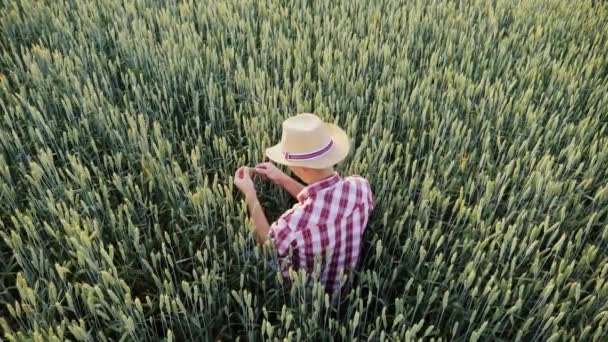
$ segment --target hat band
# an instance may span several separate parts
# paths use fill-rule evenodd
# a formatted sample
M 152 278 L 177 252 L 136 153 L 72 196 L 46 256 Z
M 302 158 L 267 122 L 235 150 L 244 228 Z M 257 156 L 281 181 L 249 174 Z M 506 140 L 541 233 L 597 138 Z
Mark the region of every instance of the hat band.
M 286 160 L 310 160 L 318 158 L 324 155 L 330 151 L 332 146 L 333 146 L 333 140 L 330 139 L 329 143 L 324 147 L 316 151 L 307 153 L 292 153 L 286 152 L 285 151 L 284 156 Z

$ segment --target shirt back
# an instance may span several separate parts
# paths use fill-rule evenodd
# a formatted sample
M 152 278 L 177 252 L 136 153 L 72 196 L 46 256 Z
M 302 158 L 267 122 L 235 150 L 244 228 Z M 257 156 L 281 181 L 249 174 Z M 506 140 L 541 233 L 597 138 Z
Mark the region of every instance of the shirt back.
M 281 261 L 283 276 L 288 277 L 288 267 L 305 270 L 309 274 L 313 272 L 316 258 L 320 267 L 320 279 L 330 293 L 340 288 L 340 273 L 355 269 L 359 260 L 362 237 L 374 205 L 371 187 L 365 178 L 358 176 L 352 176 L 342 179 L 336 172 L 331 177 L 305 187 L 297 196 L 298 202 L 271 225 L 269 235 L 274 241 Z

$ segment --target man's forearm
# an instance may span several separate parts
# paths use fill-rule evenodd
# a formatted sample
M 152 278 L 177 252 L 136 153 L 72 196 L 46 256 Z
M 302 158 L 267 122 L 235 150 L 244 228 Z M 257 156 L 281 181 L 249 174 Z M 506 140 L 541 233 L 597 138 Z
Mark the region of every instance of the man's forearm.
M 285 175 L 279 184 L 295 198 L 297 198 L 297 196 L 301 191 L 304 187 L 304 185 L 303 185 L 292 178 L 286 175 Z
M 264 244 L 269 231 L 269 224 L 267 219 L 264 213 L 256 194 L 251 194 L 246 196 L 246 200 L 249 210 L 255 229 L 255 236 L 257 243 Z

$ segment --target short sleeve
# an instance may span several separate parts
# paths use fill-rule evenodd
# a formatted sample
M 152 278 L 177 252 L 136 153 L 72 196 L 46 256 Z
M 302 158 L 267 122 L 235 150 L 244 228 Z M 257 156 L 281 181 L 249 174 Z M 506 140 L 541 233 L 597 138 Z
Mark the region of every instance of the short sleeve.
M 270 226 L 269 233 L 269 238 L 273 240 L 277 249 L 279 257 L 284 257 L 288 255 L 290 246 L 295 248 L 296 246 L 295 232 L 288 226 L 288 222 L 283 218 L 281 217 Z
M 366 196 L 366 200 L 369 210 L 373 209 L 375 205 L 373 192 L 370 184 L 368 180 L 362 177 L 361 176 L 362 187 L 364 190 Z

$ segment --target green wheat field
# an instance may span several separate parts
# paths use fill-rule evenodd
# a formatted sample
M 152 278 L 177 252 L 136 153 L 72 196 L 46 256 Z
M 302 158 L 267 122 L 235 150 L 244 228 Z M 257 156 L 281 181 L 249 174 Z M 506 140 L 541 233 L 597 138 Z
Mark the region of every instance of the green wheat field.
M 0 339 L 8 341 L 354 341 L 608 341 L 608 2 L 586 0 L 102 0 L 0 0 Z M 281 120 L 301 112 L 311 112 L 346 129 L 352 141 L 351 155 L 337 170 L 343 175 L 359 174 L 370 180 L 377 204 L 365 234 L 361 266 L 355 276 L 353 289 L 334 307 L 318 282 L 307 288 L 304 274 L 294 272 L 291 287 L 271 268 L 275 247 L 255 245 L 245 203 L 233 184 L 235 168 L 264 161 L 264 149 L 281 139 Z M 286 192 L 256 178 L 257 190 L 271 222 L 295 202 Z

